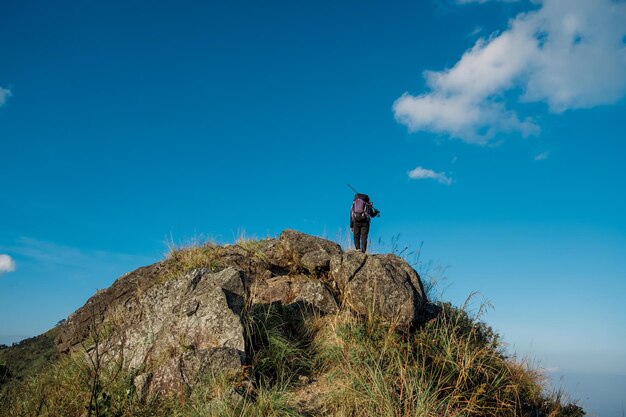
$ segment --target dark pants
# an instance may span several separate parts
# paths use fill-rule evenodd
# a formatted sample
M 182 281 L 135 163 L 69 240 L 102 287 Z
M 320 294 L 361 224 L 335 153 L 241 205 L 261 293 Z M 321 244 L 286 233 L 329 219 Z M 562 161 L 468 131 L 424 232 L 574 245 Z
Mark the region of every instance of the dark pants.
M 365 254 L 367 247 L 367 242 L 369 230 L 369 222 L 361 223 L 356 222 L 353 224 L 354 244 L 356 250 L 360 250 Z

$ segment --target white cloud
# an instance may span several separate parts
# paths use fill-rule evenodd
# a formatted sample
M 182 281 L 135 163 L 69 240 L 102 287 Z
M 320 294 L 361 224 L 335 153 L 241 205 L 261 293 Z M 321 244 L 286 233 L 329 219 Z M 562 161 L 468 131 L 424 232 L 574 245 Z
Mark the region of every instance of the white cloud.
M 0 274 L 7 272 L 11 272 L 15 271 L 16 267 L 16 264 L 14 260 L 8 255 L 4 254 L 0 254 Z
M 546 102 L 552 112 L 558 113 L 570 109 L 585 108 L 614 103 L 626 94 L 626 47 L 624 40 L 626 33 L 626 2 L 610 0 L 543 0 L 538 10 L 520 14 L 511 21 L 507 30 L 486 39 L 479 39 L 452 68 L 439 72 L 428 71 L 424 73 L 430 92 L 415 96 L 406 93 L 396 100 L 393 106 L 395 117 L 412 131 L 424 130 L 448 135 L 472 143 L 485 144 L 498 133 L 518 132 L 525 136 L 539 134 L 539 128 L 531 118 L 521 118 L 506 105 L 512 102 Z M 521 91 L 516 99 L 511 97 Z
M 535 156 L 534 160 L 536 161 L 540 161 L 548 159 L 549 155 L 549 152 L 543 152 Z
M 6 101 L 6 99 L 12 95 L 11 90 L 0 87 L 0 106 L 2 106 Z
M 417 167 L 407 173 L 410 179 L 432 179 L 436 180 L 441 183 L 448 185 L 452 184 L 452 179 L 448 177 L 445 173 L 439 173 L 432 170 L 421 167 Z
M 538 133 L 539 129 L 535 124 L 528 120 L 520 121 L 514 112 L 506 110 L 503 104 L 491 101 L 474 99 L 466 95 L 448 96 L 436 93 L 431 93 L 415 97 L 405 94 L 395 102 L 394 107 L 395 114 L 398 121 L 408 126 L 411 131 L 426 130 L 438 133 L 444 133 L 471 143 L 486 144 L 497 132 L 509 132 L 520 131 L 525 136 Z

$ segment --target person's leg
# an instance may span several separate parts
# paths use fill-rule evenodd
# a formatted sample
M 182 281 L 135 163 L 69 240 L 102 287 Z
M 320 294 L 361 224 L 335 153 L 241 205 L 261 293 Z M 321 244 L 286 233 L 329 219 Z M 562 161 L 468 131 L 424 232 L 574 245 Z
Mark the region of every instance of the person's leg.
M 361 225 L 360 230 L 360 236 L 362 252 L 366 253 L 367 248 L 367 244 L 369 229 L 369 223 L 366 223 Z
M 353 225 L 353 232 L 355 249 L 359 251 L 361 247 L 360 242 L 361 226 L 360 224 L 355 222 Z

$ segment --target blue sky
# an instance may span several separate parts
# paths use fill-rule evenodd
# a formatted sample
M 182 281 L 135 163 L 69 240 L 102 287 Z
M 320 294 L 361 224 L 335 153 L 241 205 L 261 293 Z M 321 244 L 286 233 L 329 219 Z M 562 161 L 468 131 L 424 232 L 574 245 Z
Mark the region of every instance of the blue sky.
M 369 194 L 383 214 L 372 226 L 373 250 L 390 251 L 394 238 L 414 252 L 423 241 L 421 260 L 446 269 L 444 274 L 432 268 L 444 298 L 460 304 L 475 290 L 495 306 L 485 319 L 503 334 L 511 349 L 553 371 L 626 375 L 626 313 L 622 299 L 626 289 L 626 148 L 623 137 L 626 112 L 626 14 L 624 2 L 605 0 L 486 1 L 338 2 L 163 2 L 129 1 L 48 3 L 4 0 L 0 22 L 0 344 L 44 332 L 124 272 L 162 258 L 167 241 L 183 242 L 199 235 L 227 243 L 240 235 L 266 238 L 288 227 L 346 242 L 347 213 L 352 195 L 346 182 Z

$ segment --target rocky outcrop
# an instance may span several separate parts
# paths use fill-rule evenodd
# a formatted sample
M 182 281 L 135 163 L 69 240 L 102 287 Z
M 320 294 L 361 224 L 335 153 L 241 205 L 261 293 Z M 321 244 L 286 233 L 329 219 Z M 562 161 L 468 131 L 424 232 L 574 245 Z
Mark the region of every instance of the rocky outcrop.
M 107 334 L 113 338 L 114 352 L 123 358 L 124 366 L 135 370 L 135 388 L 140 395 L 149 395 L 159 392 L 178 393 L 193 386 L 199 374 L 208 369 L 218 370 L 231 369 L 236 372 L 246 363 L 244 325 L 247 310 L 256 305 L 277 304 L 304 312 L 315 311 L 320 314 L 336 313 L 342 305 L 360 314 L 373 314 L 390 323 L 408 327 L 422 320 L 428 304 L 418 274 L 402 259 L 393 255 L 366 255 L 359 252 L 344 252 L 336 243 L 287 229 L 278 238 L 234 245 L 207 247 L 210 252 L 210 265 L 186 271 L 175 268 L 170 259 L 134 271 L 119 278 L 111 287 L 96 294 L 63 324 L 56 341 L 59 351 L 66 352 L 81 346 L 86 350 L 91 349 L 85 342 L 96 329 L 104 327 L 117 329 Z
M 409 326 L 419 321 L 420 315 L 425 309 L 427 302 L 426 296 L 418 274 L 400 257 L 393 255 L 366 255 L 357 251 L 332 256 L 330 264 L 330 276 L 337 284 L 343 303 L 356 312 L 364 315 L 372 314 L 391 324 L 403 326 Z

